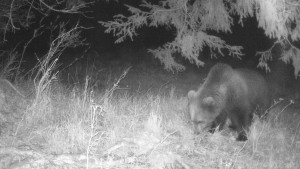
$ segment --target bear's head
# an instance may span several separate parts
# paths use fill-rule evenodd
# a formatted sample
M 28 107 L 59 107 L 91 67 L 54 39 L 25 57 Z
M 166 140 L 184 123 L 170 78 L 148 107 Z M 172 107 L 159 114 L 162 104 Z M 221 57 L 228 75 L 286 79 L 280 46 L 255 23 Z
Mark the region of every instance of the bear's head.
M 212 94 L 210 95 L 204 94 L 200 91 L 202 90 L 196 92 L 196 91 L 191 90 L 188 94 L 188 109 L 190 117 L 194 127 L 194 132 L 197 134 L 203 131 L 210 130 L 213 124 L 213 123 L 220 114 L 222 111 L 222 107 L 223 109 L 224 102 L 219 101 L 223 99 L 217 98 L 221 96 Z M 219 90 L 219 94 L 221 94 L 223 90 Z

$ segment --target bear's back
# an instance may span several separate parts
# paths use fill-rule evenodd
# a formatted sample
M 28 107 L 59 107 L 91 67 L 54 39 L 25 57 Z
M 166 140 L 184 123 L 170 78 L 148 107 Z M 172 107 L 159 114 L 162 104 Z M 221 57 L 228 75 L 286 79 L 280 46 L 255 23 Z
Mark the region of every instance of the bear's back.
M 242 68 L 240 69 L 235 69 L 236 74 L 242 79 L 247 86 L 248 89 L 247 94 L 250 102 L 254 105 L 258 104 L 263 106 L 265 107 L 269 106 L 270 99 L 269 94 L 269 89 L 267 83 L 265 79 L 262 75 L 255 71 L 248 69 Z

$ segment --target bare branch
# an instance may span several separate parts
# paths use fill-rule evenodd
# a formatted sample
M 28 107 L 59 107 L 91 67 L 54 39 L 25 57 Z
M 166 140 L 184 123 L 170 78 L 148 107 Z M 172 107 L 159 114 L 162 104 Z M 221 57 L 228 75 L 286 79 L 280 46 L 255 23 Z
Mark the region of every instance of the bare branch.
M 50 10 L 57 12 L 66 13 L 74 14 L 77 13 L 83 13 L 79 10 L 86 7 L 90 4 L 94 4 L 92 3 L 94 2 L 86 3 L 83 1 L 76 1 L 76 3 L 72 3 L 74 2 L 69 0 L 67 2 L 66 8 L 62 9 L 56 9 L 56 5 L 61 3 L 57 3 L 55 4 L 54 2 L 54 5 L 47 4 L 47 3 L 43 1 L 45 0 L 39 0 L 40 3 L 44 5 L 44 6 Z

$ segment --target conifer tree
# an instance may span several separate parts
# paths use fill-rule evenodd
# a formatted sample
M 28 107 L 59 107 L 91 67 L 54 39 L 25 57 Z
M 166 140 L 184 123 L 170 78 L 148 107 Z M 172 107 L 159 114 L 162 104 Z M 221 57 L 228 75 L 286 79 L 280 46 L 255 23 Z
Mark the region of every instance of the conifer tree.
M 99 22 L 107 28 L 106 33 L 113 33 L 117 38 L 116 43 L 123 42 L 127 37 L 132 39 L 138 34 L 137 30 L 144 26 L 153 27 L 157 27 L 161 26 L 174 28 L 176 31 L 176 36 L 173 40 L 154 50 L 150 50 L 164 65 L 167 70 L 176 71 L 184 70 L 184 66 L 174 60 L 173 54 L 178 52 L 192 63 L 201 67 L 204 63 L 198 58 L 199 54 L 206 45 L 212 51 L 211 55 L 218 53 L 222 55 L 228 54 L 235 57 L 239 57 L 243 54 L 241 46 L 233 46 L 211 32 L 224 33 L 231 33 L 233 23 L 233 17 L 238 15 L 239 21 L 237 24 L 243 25 L 244 21 L 251 17 L 255 17 L 258 23 L 258 27 L 263 29 L 266 36 L 275 40 L 273 46 L 266 51 L 256 53 L 260 56 L 259 65 L 269 70 L 267 62 L 272 59 L 272 51 L 275 46 L 279 45 L 282 49 L 282 53 L 280 59 L 287 63 L 292 63 L 295 69 L 296 78 L 300 70 L 300 49 L 295 44 L 300 40 L 300 1 L 296 0 L 161 0 L 157 1 L 143 0 L 138 7 L 126 5 L 131 14 L 130 16 L 125 16 L 121 14 L 116 15 L 112 21 L 104 22 Z

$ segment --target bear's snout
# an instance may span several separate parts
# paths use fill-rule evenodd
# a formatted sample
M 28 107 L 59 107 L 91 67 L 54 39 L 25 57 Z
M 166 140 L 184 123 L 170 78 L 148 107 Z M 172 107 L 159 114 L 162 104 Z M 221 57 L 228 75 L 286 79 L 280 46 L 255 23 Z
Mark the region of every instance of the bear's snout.
M 197 121 L 199 122 L 193 122 L 194 135 L 195 134 L 200 134 L 202 132 L 208 131 L 210 126 L 210 124 L 209 126 L 206 122 L 202 121 L 201 122 Z

